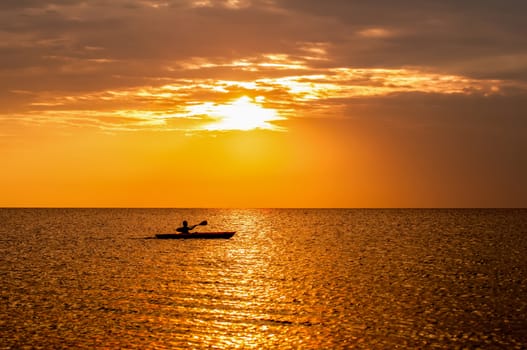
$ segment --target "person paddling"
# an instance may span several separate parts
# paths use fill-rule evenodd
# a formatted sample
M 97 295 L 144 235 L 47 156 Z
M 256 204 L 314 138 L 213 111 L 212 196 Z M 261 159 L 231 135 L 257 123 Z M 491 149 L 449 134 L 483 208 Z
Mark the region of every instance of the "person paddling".
M 187 221 L 186 220 L 182 222 L 182 227 L 177 228 L 176 231 L 179 232 L 184 233 L 188 233 L 196 227 L 200 225 L 207 225 L 207 221 L 203 221 L 200 223 L 195 225 L 189 226 Z

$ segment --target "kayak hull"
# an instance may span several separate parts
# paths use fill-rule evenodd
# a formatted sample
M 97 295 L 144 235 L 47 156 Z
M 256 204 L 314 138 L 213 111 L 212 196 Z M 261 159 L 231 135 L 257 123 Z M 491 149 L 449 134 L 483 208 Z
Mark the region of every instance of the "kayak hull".
M 170 233 L 156 234 L 155 237 L 159 239 L 227 239 L 232 237 L 236 233 L 235 232 L 205 232 L 183 233 Z

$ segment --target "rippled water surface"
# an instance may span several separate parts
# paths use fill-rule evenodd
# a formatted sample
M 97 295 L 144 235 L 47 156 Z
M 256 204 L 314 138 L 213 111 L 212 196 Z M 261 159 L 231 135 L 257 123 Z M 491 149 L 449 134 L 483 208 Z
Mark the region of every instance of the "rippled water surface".
M 166 348 L 373 348 L 525 348 L 527 339 L 527 210 L 300 210 L 38 209 L 0 209 L 0 348 Z M 147 239 L 156 233 L 172 231 L 184 218 L 193 223 L 208 219 L 210 231 L 235 230 L 237 235 L 227 240 L 165 240 Z

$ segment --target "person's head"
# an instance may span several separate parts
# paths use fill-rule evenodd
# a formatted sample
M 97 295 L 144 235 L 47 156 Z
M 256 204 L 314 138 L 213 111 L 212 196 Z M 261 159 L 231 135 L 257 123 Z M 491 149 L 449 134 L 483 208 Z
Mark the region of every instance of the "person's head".
M 188 226 L 188 222 L 185 220 L 184 222 L 183 220 L 183 225 L 184 227 Z

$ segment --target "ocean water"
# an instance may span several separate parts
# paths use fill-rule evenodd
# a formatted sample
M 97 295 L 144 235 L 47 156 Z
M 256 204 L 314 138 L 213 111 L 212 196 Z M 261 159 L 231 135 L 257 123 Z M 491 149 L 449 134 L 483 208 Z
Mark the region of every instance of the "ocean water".
M 163 209 L 0 209 L 0 349 L 39 348 L 171 349 L 184 348 L 284 348 L 316 349 L 363 348 L 367 349 L 416 348 L 450 349 L 457 348 L 521 349 L 527 347 L 527 210 L 353 210 L 253 209 L 249 210 Z M 193 224 L 208 219 L 209 227 L 200 227 L 201 231 L 235 230 L 237 235 L 227 240 L 164 240 L 150 239 L 155 233 L 172 231 L 185 219 Z

